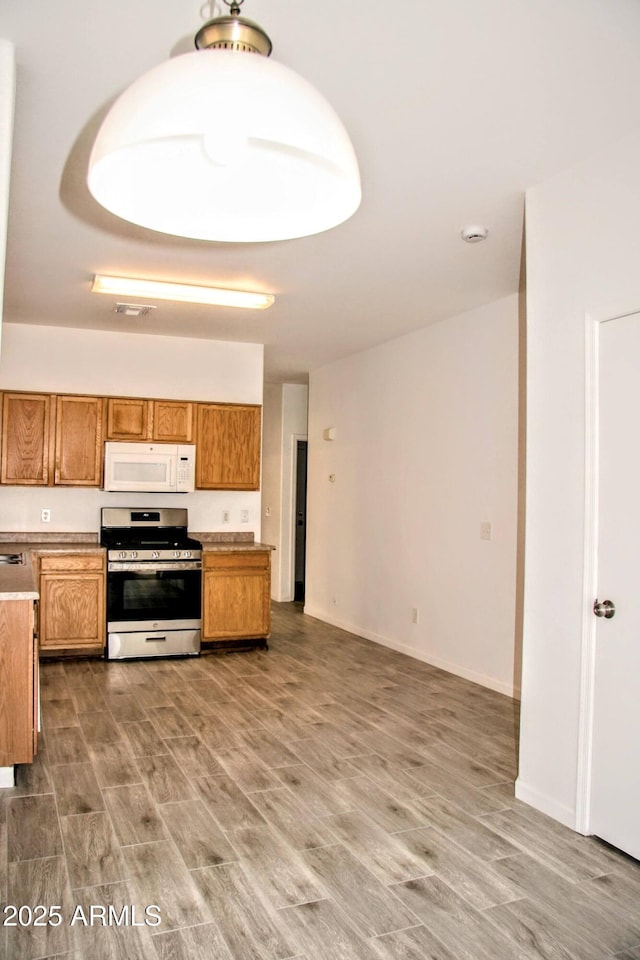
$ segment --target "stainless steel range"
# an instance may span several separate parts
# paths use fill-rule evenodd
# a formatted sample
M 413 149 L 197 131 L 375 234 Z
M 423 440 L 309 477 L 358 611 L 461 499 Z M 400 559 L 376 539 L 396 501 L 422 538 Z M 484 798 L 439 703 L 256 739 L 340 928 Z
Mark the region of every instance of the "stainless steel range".
M 201 628 L 201 544 L 187 535 L 188 514 L 186 509 L 103 508 L 101 514 L 101 545 L 107 548 L 107 659 L 120 659 L 196 655 L 200 652 Z

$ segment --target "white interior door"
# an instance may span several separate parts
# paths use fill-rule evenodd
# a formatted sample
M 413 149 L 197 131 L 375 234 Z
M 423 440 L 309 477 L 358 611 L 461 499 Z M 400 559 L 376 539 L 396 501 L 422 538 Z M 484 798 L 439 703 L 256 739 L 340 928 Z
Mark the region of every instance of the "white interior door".
M 599 357 L 598 493 L 598 553 L 597 566 L 598 600 L 615 604 L 615 616 L 598 618 L 596 633 L 592 754 L 591 813 L 591 832 L 635 857 L 640 859 L 640 313 L 600 323 Z

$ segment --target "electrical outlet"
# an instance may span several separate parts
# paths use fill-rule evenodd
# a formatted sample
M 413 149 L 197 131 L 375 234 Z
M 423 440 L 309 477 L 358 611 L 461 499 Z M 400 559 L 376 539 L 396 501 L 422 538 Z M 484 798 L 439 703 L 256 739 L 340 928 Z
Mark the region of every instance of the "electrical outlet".
M 249 521 L 249 510 L 245 509 L 241 510 L 241 522 L 244 523 L 248 523 Z
M 223 510 L 222 513 L 222 522 L 225 523 L 229 523 L 230 521 L 230 511 L 228 510 Z
M 492 527 L 490 521 L 484 521 L 480 523 L 480 540 L 490 541 L 492 538 Z
M 51 510 L 48 508 L 43 508 L 41 511 L 41 521 L 46 523 L 50 522 L 51 518 Z

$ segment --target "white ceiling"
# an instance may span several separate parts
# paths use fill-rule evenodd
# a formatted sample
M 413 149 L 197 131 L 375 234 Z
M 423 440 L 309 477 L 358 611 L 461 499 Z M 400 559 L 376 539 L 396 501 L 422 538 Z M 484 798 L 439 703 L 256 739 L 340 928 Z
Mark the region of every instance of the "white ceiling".
M 129 225 L 98 207 L 84 185 L 87 162 L 94 134 L 112 99 L 140 74 L 174 54 L 191 49 L 192 37 L 212 9 L 193 0 L 0 0 L 0 35 L 15 43 L 18 70 L 4 321 L 265 343 L 266 379 L 273 381 L 303 381 L 309 370 L 340 357 L 517 291 L 519 278 L 524 190 L 633 130 L 640 120 L 640 2 L 636 0 L 406 0 L 394 6 L 371 0 L 245 0 L 243 13 L 270 33 L 275 57 L 310 80 L 333 104 L 350 133 L 362 168 L 363 202 L 355 217 L 336 229 L 311 238 L 264 244 L 217 244 L 173 238 Z M 149 317 L 135 320 L 114 315 L 112 299 L 89 293 L 90 278 L 97 272 L 251 288 L 276 293 L 276 304 L 265 313 L 163 303 Z M 460 241 L 460 228 L 477 222 L 490 228 L 489 240 L 473 246 Z

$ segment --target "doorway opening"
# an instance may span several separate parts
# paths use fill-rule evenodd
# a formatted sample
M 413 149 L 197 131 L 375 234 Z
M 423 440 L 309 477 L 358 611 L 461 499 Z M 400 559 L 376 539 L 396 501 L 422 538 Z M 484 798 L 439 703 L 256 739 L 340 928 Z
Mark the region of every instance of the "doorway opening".
M 294 499 L 295 511 L 294 560 L 294 601 L 301 602 L 305 600 L 305 570 L 306 536 L 307 469 L 307 452 L 308 442 L 304 440 L 296 440 L 295 488 L 295 495 Z

